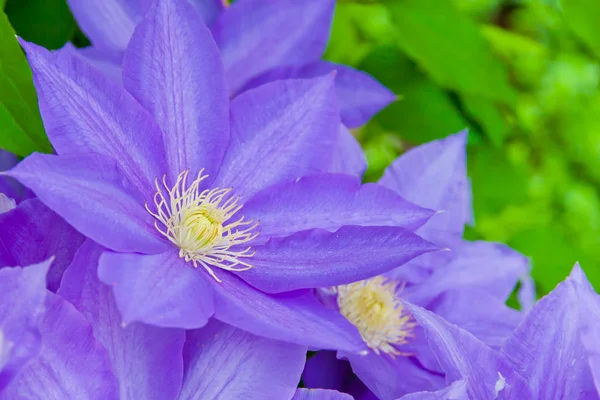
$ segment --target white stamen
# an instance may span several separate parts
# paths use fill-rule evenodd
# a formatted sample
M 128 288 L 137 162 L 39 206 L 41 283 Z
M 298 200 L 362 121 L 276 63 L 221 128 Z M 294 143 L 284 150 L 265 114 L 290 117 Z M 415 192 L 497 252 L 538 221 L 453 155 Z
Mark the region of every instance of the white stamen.
M 165 175 L 162 180 L 162 188 L 157 178 L 155 182 L 157 191 L 154 197 L 155 212 L 151 211 L 146 203 L 146 210 L 156 219 L 155 224 L 156 229 L 180 249 L 179 256 L 189 262 L 191 261 L 194 267 L 202 266 L 216 281 L 221 282 L 211 267 L 215 267 L 236 272 L 248 270 L 254 266 L 243 260 L 255 254 L 250 247 L 242 249 L 232 249 L 232 247 L 252 241 L 259 234 L 255 230 L 259 223 L 251 220 L 246 221 L 243 216 L 235 222 L 228 222 L 243 206 L 238 204 L 239 198 L 229 197 L 232 188 L 223 189 L 219 188 L 200 190 L 200 185 L 209 175 L 202 175 L 203 169 L 199 172 L 197 177 L 191 185 L 187 186 L 188 169 L 180 174 L 172 188 L 167 185 Z
M 399 293 L 403 287 L 396 282 L 388 280 L 381 276 L 346 285 L 338 286 L 338 293 L 337 302 L 342 314 L 357 327 L 365 343 L 377 354 L 381 352 L 394 356 L 408 354 L 401 351 L 395 347 L 408 343 L 413 334 L 413 329 L 416 325 L 411 316 L 405 309 L 399 297 Z

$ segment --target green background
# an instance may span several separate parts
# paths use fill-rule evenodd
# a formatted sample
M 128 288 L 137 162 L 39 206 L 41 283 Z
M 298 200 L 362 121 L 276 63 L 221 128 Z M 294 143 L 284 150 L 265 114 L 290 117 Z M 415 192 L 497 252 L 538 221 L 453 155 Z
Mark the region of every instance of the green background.
M 369 161 L 368 180 L 376 180 L 393 159 L 411 147 L 469 127 L 471 132 L 468 153 L 469 173 L 473 184 L 476 225 L 467 230 L 467 238 L 503 242 L 532 257 L 538 294 L 547 293 L 566 276 L 575 262 L 580 261 L 596 289 L 600 284 L 600 270 L 594 262 L 600 258 L 600 45 L 600 3 L 596 0 L 382 0 L 338 0 L 331 41 L 326 54 L 327 59 L 351 65 L 369 72 L 399 95 L 399 100 L 375 117 L 367 126 L 355 131 L 365 150 Z M 64 0 L 0 0 L 8 17 L 0 16 L 0 146 L 21 155 L 50 150 L 41 122 L 29 71 L 13 34 L 52 49 L 62 47 L 69 39 L 84 45 L 86 40 L 77 27 Z

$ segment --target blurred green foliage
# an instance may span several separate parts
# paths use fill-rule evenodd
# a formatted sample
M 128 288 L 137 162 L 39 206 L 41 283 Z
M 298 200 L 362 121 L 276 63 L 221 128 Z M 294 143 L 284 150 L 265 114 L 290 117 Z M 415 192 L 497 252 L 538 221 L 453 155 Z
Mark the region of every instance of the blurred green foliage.
M 413 146 L 458 131 L 466 126 L 470 127 L 469 171 L 473 184 L 476 225 L 467 231 L 468 238 L 503 242 L 532 257 L 539 294 L 545 294 L 567 275 L 575 262 L 580 261 L 596 288 L 600 288 L 600 270 L 594 261 L 600 259 L 600 59 L 600 2 L 593 0 L 391 0 L 374 1 L 338 1 L 332 37 L 327 53 L 329 59 L 354 65 L 371 73 L 399 95 L 399 100 L 357 133 L 369 160 L 368 180 L 376 180 L 394 157 Z
M 469 171 L 473 184 L 476 225 L 467 231 L 467 238 L 505 242 L 533 258 L 535 276 L 540 294 L 546 293 L 565 277 L 575 261 L 580 261 L 596 287 L 600 289 L 600 270 L 594 262 L 600 257 L 600 26 L 596 21 L 600 13 L 600 3 L 596 0 L 402 0 L 338 0 L 332 35 L 326 58 L 368 71 L 398 94 L 399 99 L 356 133 L 366 152 L 369 161 L 368 180 L 376 180 L 393 159 L 411 147 L 470 127 Z M 3 13 L 0 20 L 0 123 L 4 128 L 0 137 L 0 146 L 21 155 L 50 149 L 42 129 L 29 69 L 14 37 L 14 32 Z M 21 37 L 52 49 L 61 48 L 69 39 L 81 46 L 86 43 L 64 0 L 0 0 L 12 25 Z

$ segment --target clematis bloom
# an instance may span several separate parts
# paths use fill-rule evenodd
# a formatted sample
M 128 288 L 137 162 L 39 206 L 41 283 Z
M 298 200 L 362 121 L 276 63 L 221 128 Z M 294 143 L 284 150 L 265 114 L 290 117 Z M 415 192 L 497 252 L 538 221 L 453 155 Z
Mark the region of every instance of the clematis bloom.
M 100 258 L 98 273 L 103 282 L 112 286 L 123 323 L 142 322 L 156 326 L 192 329 L 205 325 L 211 316 L 257 335 L 318 347 L 362 351 L 364 346 L 356 330 L 341 315 L 323 307 L 312 294 L 310 288 L 348 283 L 386 271 L 438 247 L 410 232 L 425 223 L 433 212 L 410 203 L 386 188 L 373 184 L 361 186 L 358 178 L 333 172 L 340 124 L 332 76 L 306 80 L 277 81 L 246 92 L 229 103 L 222 61 L 209 31 L 186 1 L 158 0 L 136 28 L 123 59 L 123 89 L 85 63 L 64 53 L 51 53 L 23 41 L 31 64 L 45 127 L 58 155 L 33 154 L 7 173 L 32 189 L 42 202 L 85 235 L 107 249 Z
M 356 326 L 370 350 L 366 356 L 338 352 L 338 357 L 348 360 L 353 371 L 378 398 L 391 400 L 416 391 L 440 389 L 444 387 L 443 373 L 430 348 L 422 329 L 403 303 L 408 301 L 426 308 L 471 332 L 492 347 L 497 348 L 519 323 L 522 314 L 504 305 L 519 280 L 529 280 L 529 260 L 506 246 L 485 242 L 469 242 L 462 239 L 465 224 L 471 222 L 471 197 L 466 168 L 466 131 L 444 139 L 432 142 L 408 151 L 387 169 L 381 183 L 420 205 L 444 211 L 435 215 L 416 231 L 426 238 L 448 246 L 451 251 L 425 254 L 394 270 L 372 278 L 319 291 L 321 298 Z M 321 387 L 355 392 L 356 388 L 348 386 L 346 361 L 336 360 L 331 352 L 309 359 L 305 373 L 305 383 L 310 387 Z M 535 295 L 528 292 L 533 287 L 524 285 L 521 298 L 528 301 Z M 333 381 L 323 377 L 326 373 L 345 377 Z

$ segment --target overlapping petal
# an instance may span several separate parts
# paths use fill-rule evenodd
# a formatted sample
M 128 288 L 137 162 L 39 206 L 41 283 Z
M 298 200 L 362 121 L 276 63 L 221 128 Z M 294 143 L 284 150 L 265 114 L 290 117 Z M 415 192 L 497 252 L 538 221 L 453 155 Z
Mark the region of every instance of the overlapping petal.
M 73 57 L 79 57 L 100 71 L 109 78 L 118 83 L 122 83 L 122 73 L 121 68 L 123 56 L 123 53 L 119 52 L 91 46 L 84 48 L 77 48 L 72 43 L 68 42 L 60 49 L 54 52 L 62 52 Z
M 242 94 L 231 102 L 231 141 L 215 185 L 221 187 L 232 187 L 237 195 L 247 198 L 259 190 L 275 183 L 329 170 L 332 160 L 332 155 L 339 137 L 339 117 L 334 90 L 332 77 L 328 76 L 311 80 L 293 80 L 273 82 Z
M 72 12 L 82 30 L 95 46 L 112 50 L 124 50 L 126 47 L 137 23 L 144 10 L 151 2 L 151 0 L 137 0 L 133 1 L 123 0 L 90 1 L 86 0 L 68 0 L 69 5 Z
M 0 393 L 13 380 L 25 363 L 37 355 L 41 347 L 41 342 L 39 326 L 45 308 L 46 286 L 46 274 L 52 261 L 51 259 L 26 267 L 4 268 L 0 269 L 0 328 Z
M 334 286 L 362 280 L 391 270 L 424 253 L 439 250 L 437 246 L 424 240 L 415 234 L 403 228 L 383 226 L 364 227 L 356 226 L 345 226 L 334 232 L 318 229 L 304 231 L 282 238 L 271 238 L 266 244 L 253 247 L 256 252 L 251 261 L 254 268 L 243 272 L 240 276 L 255 287 L 268 292 L 281 292 L 295 289 Z
M 491 400 L 496 399 L 501 390 L 504 398 L 513 399 L 530 399 L 534 398 L 525 380 L 513 368 L 510 362 L 500 353 L 487 346 L 472 335 L 456 326 L 449 323 L 435 314 L 422 308 L 409 303 L 405 303 L 418 323 L 422 326 L 425 331 L 431 347 L 446 375 L 446 382 L 450 383 L 467 378 L 467 393 L 471 399 Z
M 233 274 L 224 271 L 218 275 L 223 282 L 211 281 L 215 294 L 215 318 L 256 335 L 317 348 L 332 349 L 341 349 L 351 352 L 359 353 L 364 350 L 365 346 L 356 328 L 336 311 L 327 309 L 319 302 L 310 291 L 297 291 L 273 295 L 266 294 L 255 289 Z
M 137 27 L 126 51 L 123 63 L 123 82 L 125 87 L 154 117 L 163 131 L 163 140 L 170 177 L 174 180 L 183 170 L 191 169 L 194 174 L 203 167 L 211 177 L 216 173 L 226 148 L 229 137 L 228 114 L 228 97 L 223 68 L 218 49 L 209 31 L 191 5 L 185 0 L 159 0 L 154 2 L 142 21 Z
M 332 163 L 328 171 L 335 173 L 342 173 L 352 175 L 362 179 L 363 175 L 367 168 L 367 163 L 365 155 L 360 144 L 348 129 L 344 125 L 340 125 L 340 135 L 336 146 L 334 150 Z
M 462 236 L 464 225 L 473 222 L 470 186 L 466 171 L 466 151 L 467 131 L 414 148 L 397 159 L 385 172 L 379 183 L 396 191 L 408 200 L 421 206 L 436 210 L 445 211 L 432 218 L 420 231 L 426 238 L 435 239 L 440 232 Z
M 152 218 L 146 211 L 135 190 L 127 181 L 112 159 L 104 156 L 88 154 L 84 155 L 45 155 L 34 153 L 6 174 L 15 178 L 33 190 L 44 203 L 82 233 L 108 248 L 119 251 L 155 254 L 163 250 L 165 245 L 152 223 Z
M 297 66 L 284 66 L 270 70 L 261 75 L 250 80 L 242 90 L 247 90 L 271 81 L 283 79 L 307 79 L 325 75 L 335 71 L 336 82 L 336 91 L 339 103 L 342 122 L 351 129 L 364 125 L 376 114 L 392 102 L 396 100 L 397 96 L 368 74 L 348 66 L 324 61 L 318 61 L 307 65 Z
M 413 230 L 422 225 L 433 215 L 433 211 L 427 210 L 408 202 L 391 190 L 376 184 L 361 185 L 360 180 L 350 175 L 336 174 L 321 174 L 305 177 L 271 186 L 257 193 L 244 205 L 243 212 L 246 217 L 260 221 L 261 238 L 277 236 L 286 236 L 303 230 L 319 228 L 334 232 L 345 225 L 370 226 L 398 226 Z
M 528 276 L 530 268 L 530 263 L 528 258 L 504 245 L 484 241 L 470 242 L 464 241 L 450 251 L 451 258 L 449 262 L 436 264 L 435 272 L 427 281 L 427 285 L 416 285 L 406 291 L 411 294 L 410 301 L 416 304 L 425 305 L 435 297 L 448 290 L 463 288 L 473 288 L 486 291 L 490 294 L 499 299 L 506 301 L 519 280 Z M 444 268 L 439 268 L 440 264 Z
M 213 279 L 202 269 L 195 269 L 192 265 L 179 258 L 176 250 L 172 249 L 156 255 L 147 255 L 106 252 L 100 257 L 98 276 L 102 282 L 113 287 L 116 303 L 120 311 L 123 323 L 141 322 L 158 326 L 194 329 L 205 325 L 214 312 L 214 306 L 211 286 L 207 283 L 207 279 Z
M 221 52 L 225 66 L 230 90 L 235 93 L 239 91 L 249 79 L 281 65 L 301 65 L 317 61 L 324 51 L 328 38 L 335 4 L 333 0 L 314 1 L 310 0 L 282 0 L 278 1 L 260 0 L 246 0 L 235 3 L 224 11 L 211 29 Z
M 522 320 L 522 313 L 505 305 L 504 301 L 493 296 L 486 291 L 466 288 L 446 292 L 427 307 L 441 317 L 469 332 L 489 346 L 498 350 Z
M 22 41 L 32 68 L 37 91 L 40 99 L 40 108 L 49 137 L 59 155 L 95 153 L 113 158 L 133 185 L 148 199 L 154 194 L 154 179 L 163 175 L 165 171 L 165 158 L 161 142 L 161 131 L 146 111 L 124 90 L 117 84 L 81 60 L 64 52 L 52 53 L 38 46 Z
M 236 399 L 240 398 L 273 400 L 290 399 L 295 392 L 305 360 L 306 347 L 259 337 L 215 320 L 213 320 L 202 329 L 188 331 L 184 351 L 185 373 L 182 389 L 178 400 Z
M 79 250 L 73 262 L 66 271 L 58 293 L 76 307 L 87 319 L 92 326 L 95 337 L 106 349 L 119 385 L 120 400 L 135 400 L 139 399 L 156 400 L 176 399 L 180 390 L 183 374 L 183 361 L 181 355 L 185 338 L 185 331 L 181 329 L 165 329 L 138 323 L 132 323 L 124 326 L 110 287 L 100 282 L 97 277 L 98 259 L 105 249 L 88 239 Z
M 589 369 L 589 363 L 586 350 L 581 344 L 581 332 L 586 319 L 590 317 L 581 301 L 579 293 L 582 289 L 581 284 L 576 282 L 577 277 L 571 277 L 558 285 L 550 294 L 539 300 L 535 307 L 530 311 L 511 337 L 503 344 L 502 352 L 527 381 L 537 399 L 546 400 L 561 398 L 581 398 L 582 393 L 597 393 Z M 578 275 L 580 271 L 576 265 L 574 275 Z
M 76 251 L 83 242 L 84 237 L 68 224 L 59 216 L 41 203 L 40 199 L 31 199 L 23 202 L 10 212 L 0 214 L 0 261 L 0 265 L 28 265 L 40 262 L 54 256 L 54 260 L 47 274 L 48 290 L 57 291 L 64 271 L 71 262 Z
M 40 330 L 43 340 L 43 345 L 39 355 L 22 369 L 16 379 L 0 393 L 0 400 L 43 399 L 119 400 L 118 384 L 112 370 L 107 352 L 94 337 L 91 326 L 79 312 L 70 304 L 59 296 L 46 292 L 45 309 L 40 325 Z
M 4 176 L 0 176 L 0 193 L 2 193 L 7 197 L 12 199 L 16 201 L 20 199 L 23 189 L 21 185 L 12 178 Z M 8 170 L 17 164 L 18 160 L 16 155 L 4 150 L 0 149 L 0 172 Z

